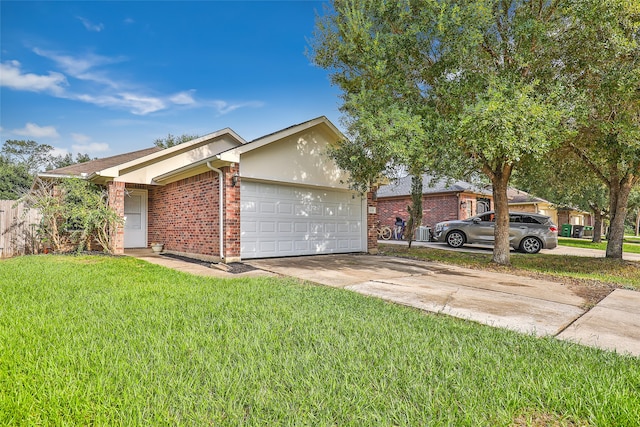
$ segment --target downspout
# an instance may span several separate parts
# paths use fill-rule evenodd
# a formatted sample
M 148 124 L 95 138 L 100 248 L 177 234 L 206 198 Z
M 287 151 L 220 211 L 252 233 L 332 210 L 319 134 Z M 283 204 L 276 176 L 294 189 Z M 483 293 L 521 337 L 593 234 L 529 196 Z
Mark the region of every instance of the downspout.
M 215 168 L 212 166 L 210 161 L 207 161 L 207 167 L 211 170 L 218 173 L 219 179 L 219 243 L 220 247 L 219 251 L 221 260 L 224 260 L 224 230 L 223 207 L 223 192 L 224 188 L 223 173 L 220 169 Z

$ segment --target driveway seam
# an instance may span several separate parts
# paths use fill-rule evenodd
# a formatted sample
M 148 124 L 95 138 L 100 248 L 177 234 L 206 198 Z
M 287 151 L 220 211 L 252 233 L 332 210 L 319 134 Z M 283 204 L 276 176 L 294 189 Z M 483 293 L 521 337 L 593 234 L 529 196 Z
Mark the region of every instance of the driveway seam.
M 481 287 L 469 286 L 457 284 L 453 286 L 463 287 L 470 290 L 479 290 L 507 295 L 511 296 L 528 298 L 528 299 L 554 303 L 559 304 L 566 306 L 581 308 L 581 307 L 569 303 L 556 301 L 552 301 L 543 298 L 504 291 Z M 399 284 L 383 280 L 371 280 L 369 281 L 384 284 L 397 285 Z M 396 279 L 401 279 L 405 277 L 417 277 L 414 275 L 405 276 L 399 277 Z M 587 311 L 583 312 L 582 316 L 587 313 L 590 309 Z

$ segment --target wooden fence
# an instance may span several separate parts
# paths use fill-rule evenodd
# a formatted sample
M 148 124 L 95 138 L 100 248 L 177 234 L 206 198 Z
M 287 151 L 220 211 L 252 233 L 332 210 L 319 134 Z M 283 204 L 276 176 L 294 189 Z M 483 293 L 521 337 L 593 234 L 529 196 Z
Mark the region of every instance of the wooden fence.
M 38 253 L 40 249 L 40 244 L 37 234 L 37 226 L 41 217 L 38 211 L 25 209 L 24 205 L 14 200 L 0 200 L 0 258 L 5 258 L 32 253 Z

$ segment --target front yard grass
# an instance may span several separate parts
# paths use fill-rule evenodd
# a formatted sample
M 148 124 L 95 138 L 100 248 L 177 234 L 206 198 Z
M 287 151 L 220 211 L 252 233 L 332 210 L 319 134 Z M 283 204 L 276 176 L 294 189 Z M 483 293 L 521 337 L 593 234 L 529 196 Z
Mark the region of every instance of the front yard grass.
M 564 246 L 583 248 L 591 249 L 606 250 L 607 243 L 604 239 L 601 243 L 594 243 L 589 239 L 579 239 L 575 238 L 559 237 L 558 240 L 558 244 Z M 640 253 L 640 241 L 630 236 L 626 236 L 623 243 L 623 252 L 630 253 Z
M 0 425 L 219 425 L 408 426 L 422 425 L 499 426 L 549 425 L 640 426 L 640 359 L 547 338 L 540 339 L 444 316 L 425 313 L 347 291 L 276 278 L 250 278 L 219 280 L 189 275 L 126 257 L 30 256 L 0 261 Z
M 491 264 L 492 254 L 490 250 L 485 253 L 471 253 L 413 246 L 409 251 L 407 244 L 399 245 L 379 244 L 380 253 L 384 255 L 397 256 L 458 265 L 465 267 L 481 269 L 490 269 L 507 273 L 529 275 L 543 274 L 551 279 L 569 280 L 578 285 L 597 287 L 602 289 L 620 287 L 636 290 L 640 290 L 640 263 L 636 262 L 601 258 L 546 254 L 531 255 L 516 253 L 511 253 L 511 266 L 506 267 Z

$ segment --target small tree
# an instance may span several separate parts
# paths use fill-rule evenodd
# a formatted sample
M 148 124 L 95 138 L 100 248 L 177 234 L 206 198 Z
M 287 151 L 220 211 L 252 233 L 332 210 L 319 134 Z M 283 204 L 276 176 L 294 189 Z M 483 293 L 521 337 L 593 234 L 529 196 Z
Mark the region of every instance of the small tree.
M 102 247 L 104 252 L 113 253 L 114 249 L 110 237 L 110 231 L 115 229 L 123 221 L 113 209 L 108 206 L 106 192 L 103 188 L 84 180 L 76 178 L 70 178 L 53 182 L 37 179 L 32 191 L 22 198 L 29 208 L 38 209 L 42 215 L 40 227 L 40 232 L 44 242 L 49 244 L 54 251 L 63 251 L 71 246 L 80 251 L 90 248 L 92 243 L 96 242 Z

